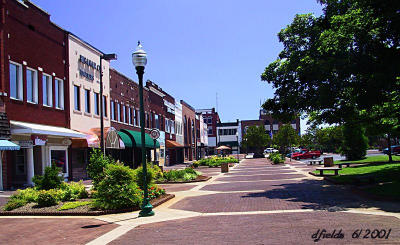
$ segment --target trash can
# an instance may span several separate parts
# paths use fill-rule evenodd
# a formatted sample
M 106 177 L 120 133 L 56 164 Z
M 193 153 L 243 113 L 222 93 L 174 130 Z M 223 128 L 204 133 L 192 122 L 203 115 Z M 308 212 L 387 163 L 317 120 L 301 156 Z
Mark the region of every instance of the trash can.
M 324 160 L 324 167 L 334 167 L 334 164 L 333 157 L 325 157 Z
M 221 173 L 225 173 L 229 172 L 229 164 L 227 163 L 222 163 L 221 166 Z

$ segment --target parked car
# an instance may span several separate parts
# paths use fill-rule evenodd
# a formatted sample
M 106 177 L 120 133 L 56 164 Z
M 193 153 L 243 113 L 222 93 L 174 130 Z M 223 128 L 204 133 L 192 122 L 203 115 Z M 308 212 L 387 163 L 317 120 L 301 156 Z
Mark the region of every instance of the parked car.
M 400 145 L 393 145 L 392 147 L 391 145 L 391 150 L 392 154 L 400 154 Z M 383 148 L 383 153 L 388 155 L 389 154 L 389 150 L 390 149 L 386 148 L 384 150 Z
M 250 153 L 246 154 L 245 158 L 248 159 L 254 158 L 254 153 Z
M 296 148 L 292 150 L 292 152 L 287 154 L 287 155 L 285 156 L 290 158 L 292 154 L 301 152 L 303 150 L 299 148 Z M 307 149 L 302 149 L 305 150 Z
M 273 148 L 266 148 L 264 151 L 264 153 L 272 153 L 279 152 L 279 151 Z
M 313 159 L 317 158 L 321 156 L 321 152 L 319 151 L 310 151 L 306 149 L 303 149 L 299 152 L 292 153 L 291 157 L 294 159 L 298 160 L 303 159 L 311 158 Z

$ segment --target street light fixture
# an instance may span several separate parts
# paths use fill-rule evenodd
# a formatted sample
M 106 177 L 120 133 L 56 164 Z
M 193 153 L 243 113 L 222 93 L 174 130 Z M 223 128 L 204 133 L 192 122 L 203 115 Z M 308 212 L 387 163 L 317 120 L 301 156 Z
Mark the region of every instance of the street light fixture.
M 100 57 L 100 91 L 99 96 L 100 116 L 100 146 L 102 154 L 105 155 L 104 138 L 104 114 L 103 110 L 106 106 L 103 107 L 103 85 L 102 76 L 103 78 L 102 60 L 106 60 L 108 61 L 117 59 L 117 55 L 115 54 L 102 54 Z
M 140 117 L 141 139 L 141 147 L 142 161 L 143 171 L 144 193 L 144 197 L 141 209 L 139 216 L 142 217 L 150 216 L 154 215 L 153 207 L 150 203 L 148 195 L 147 176 L 147 168 L 145 150 L 145 125 L 144 116 L 143 93 L 143 76 L 145 67 L 147 63 L 147 55 L 139 41 L 135 52 L 133 52 L 132 57 L 133 65 L 135 66 L 139 81 L 139 90 L 140 112 Z

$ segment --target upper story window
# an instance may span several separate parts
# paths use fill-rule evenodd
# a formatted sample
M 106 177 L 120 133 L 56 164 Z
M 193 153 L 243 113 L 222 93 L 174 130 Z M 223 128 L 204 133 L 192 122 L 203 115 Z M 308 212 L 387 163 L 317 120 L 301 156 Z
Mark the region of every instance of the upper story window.
M 86 113 L 90 113 L 91 112 L 90 107 L 90 90 L 86 89 L 85 90 L 85 111 Z
M 212 122 L 212 117 L 208 117 L 208 122 L 206 123 L 211 124 Z
M 23 89 L 22 70 L 22 65 L 10 61 L 9 69 L 10 75 L 10 97 L 14 99 L 21 100 L 23 99 Z
M 55 79 L 55 107 L 59 109 L 64 109 L 64 81 L 60 79 Z
M 120 105 L 121 104 L 117 103 L 117 121 L 121 122 L 121 110 Z
M 102 104 L 103 102 L 103 109 L 102 107 L 103 111 L 103 116 L 106 117 L 107 117 L 107 106 L 106 108 L 107 102 L 107 97 L 103 95 L 103 99 Z
M 111 120 L 115 120 L 115 105 L 114 101 L 111 101 L 110 104 L 111 110 L 110 108 L 111 116 Z
M 80 87 L 76 85 L 74 85 L 74 109 L 78 111 L 80 111 Z
M 33 69 L 27 68 L 26 71 L 26 75 L 27 83 L 26 88 L 27 86 L 27 100 L 28 102 L 37 104 L 38 102 L 38 76 L 37 71 Z
M 132 108 L 130 107 L 128 107 L 128 124 L 132 125 Z
M 99 93 L 96 93 L 95 91 L 94 96 L 94 113 L 95 115 L 99 115 L 100 114 L 99 105 Z
M 43 105 L 50 106 L 50 108 L 53 104 L 52 97 L 52 78 L 51 76 L 44 73 L 43 73 L 42 77 L 42 81 L 43 99 Z
M 213 133 L 213 129 L 210 125 L 210 127 L 208 127 L 208 135 L 212 135 Z
M 122 111 L 123 118 L 123 122 L 126 123 L 127 123 L 126 111 L 126 107 L 124 104 L 122 107 L 123 113 Z

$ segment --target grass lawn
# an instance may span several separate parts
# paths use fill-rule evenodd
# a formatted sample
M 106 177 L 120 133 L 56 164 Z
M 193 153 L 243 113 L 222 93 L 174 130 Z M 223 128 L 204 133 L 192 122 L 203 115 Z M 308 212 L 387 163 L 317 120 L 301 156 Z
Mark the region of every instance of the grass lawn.
M 387 155 L 378 155 L 376 156 L 370 156 L 365 158 L 365 159 L 354 161 L 340 160 L 334 161 L 335 164 L 340 163 L 366 163 L 383 162 L 388 162 L 389 160 L 389 156 Z M 392 157 L 393 161 L 400 161 L 400 156 L 395 156 L 393 155 Z
M 372 163 L 366 165 L 356 166 L 344 168 L 340 170 L 338 176 L 331 176 L 331 178 L 342 184 L 357 184 L 366 182 L 368 184 L 369 179 L 372 177 L 374 181 L 374 186 L 369 187 L 364 190 L 374 194 L 387 196 L 392 197 L 400 197 L 400 163 Z M 315 173 L 319 174 L 319 171 L 315 171 Z M 328 173 L 331 171 L 325 171 Z

